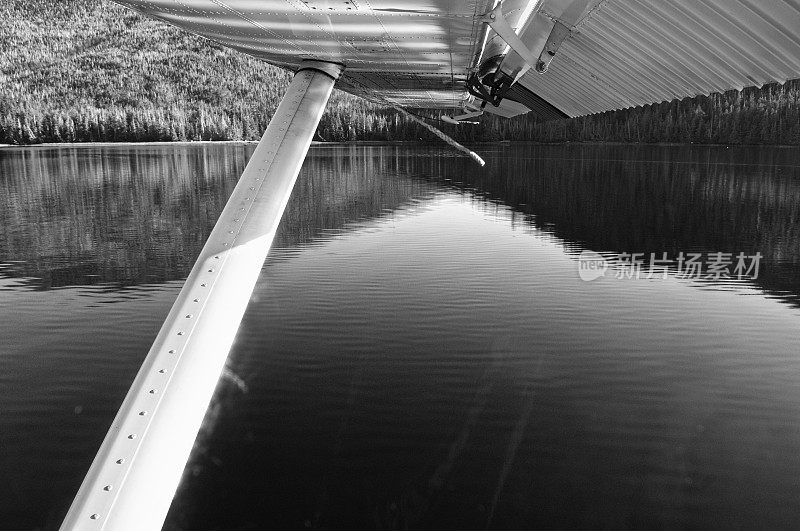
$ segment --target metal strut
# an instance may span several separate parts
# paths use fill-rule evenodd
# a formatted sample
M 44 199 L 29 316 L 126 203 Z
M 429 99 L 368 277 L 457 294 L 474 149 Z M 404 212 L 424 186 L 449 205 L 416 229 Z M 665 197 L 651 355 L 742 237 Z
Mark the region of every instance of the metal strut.
M 161 528 L 247 305 L 311 141 L 342 66 L 331 63 L 303 61 L 208 239 L 117 414 L 62 524 L 62 529 L 121 529 L 144 530 Z

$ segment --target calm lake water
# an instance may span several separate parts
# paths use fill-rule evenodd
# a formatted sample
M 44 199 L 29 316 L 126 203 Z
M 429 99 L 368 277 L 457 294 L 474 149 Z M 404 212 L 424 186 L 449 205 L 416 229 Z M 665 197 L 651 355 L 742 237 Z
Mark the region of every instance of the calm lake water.
M 800 514 L 800 153 L 797 149 L 604 146 L 492 145 L 477 149 L 488 161 L 484 169 L 446 150 L 403 146 L 318 146 L 311 149 L 167 521 L 166 529 L 365 528 L 516 529 L 545 524 L 588 527 L 795 527 Z M 57 528 L 124 396 L 254 145 L 200 145 L 0 149 L 0 506 L 0 523 L 7 529 Z M 629 278 L 615 265 L 593 282 L 579 277 L 580 254 L 589 249 L 610 260 L 620 253 L 727 253 L 763 256 L 757 278 L 692 278 L 672 266 L 652 278 Z

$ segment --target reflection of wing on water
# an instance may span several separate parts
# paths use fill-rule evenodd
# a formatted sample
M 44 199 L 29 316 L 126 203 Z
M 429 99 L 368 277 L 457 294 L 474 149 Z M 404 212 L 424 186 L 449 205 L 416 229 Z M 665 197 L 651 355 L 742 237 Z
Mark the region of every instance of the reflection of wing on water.
M 64 528 L 157 528 L 162 525 L 199 428 L 315 130 L 335 82 L 345 90 L 398 107 L 465 108 L 460 119 L 484 111 L 511 117 L 532 110 L 546 119 L 585 114 L 696 94 L 800 77 L 800 8 L 795 1 L 720 0 L 655 2 L 612 0 L 475 0 L 460 2 L 449 0 L 119 0 L 124 5 L 220 43 L 297 72 L 202 251 L 116 417 L 65 519 Z

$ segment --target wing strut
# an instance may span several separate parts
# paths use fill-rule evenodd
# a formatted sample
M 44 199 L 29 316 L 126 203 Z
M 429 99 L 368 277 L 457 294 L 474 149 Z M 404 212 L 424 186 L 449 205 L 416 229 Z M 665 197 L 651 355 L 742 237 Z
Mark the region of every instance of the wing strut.
M 313 136 L 342 67 L 332 63 L 303 61 L 198 258 L 118 412 L 94 460 L 62 525 L 62 529 L 120 529 L 145 530 L 161 528 L 259 274 Z

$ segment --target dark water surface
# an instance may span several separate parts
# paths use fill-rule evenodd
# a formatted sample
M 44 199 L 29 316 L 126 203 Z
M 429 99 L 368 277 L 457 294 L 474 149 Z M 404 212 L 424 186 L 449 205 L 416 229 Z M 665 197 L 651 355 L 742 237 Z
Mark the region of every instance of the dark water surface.
M 800 153 L 795 149 L 500 145 L 478 149 L 488 161 L 485 169 L 443 150 L 401 146 L 317 146 L 309 154 L 166 524 L 168 529 L 365 528 L 519 529 L 546 523 L 587 527 L 794 527 L 800 515 Z M 0 528 L 16 529 L 57 527 L 186 275 L 253 149 L 253 145 L 0 149 L 0 462 Z M 762 253 L 759 276 L 743 280 L 683 278 L 671 268 L 665 278 L 616 278 L 613 271 L 589 283 L 578 276 L 579 255 L 587 249 L 601 253 Z

